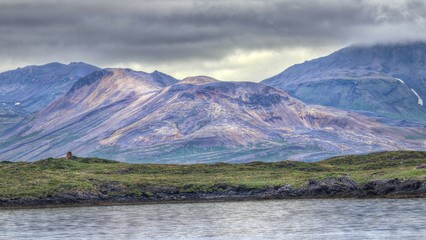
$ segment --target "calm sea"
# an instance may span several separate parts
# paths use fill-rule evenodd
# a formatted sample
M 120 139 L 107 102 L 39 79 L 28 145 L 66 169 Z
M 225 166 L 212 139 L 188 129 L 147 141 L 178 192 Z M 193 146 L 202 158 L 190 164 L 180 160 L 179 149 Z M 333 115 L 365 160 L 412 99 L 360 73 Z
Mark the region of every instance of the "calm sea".
M 426 199 L 374 199 L 358 200 L 339 199 L 335 200 L 284 200 L 262 201 L 226 202 L 167 204 L 87 207 L 50 208 L 38 209 L 16 209 L 0 210 L 0 239 L 162 239 L 271 239 L 426 239 Z

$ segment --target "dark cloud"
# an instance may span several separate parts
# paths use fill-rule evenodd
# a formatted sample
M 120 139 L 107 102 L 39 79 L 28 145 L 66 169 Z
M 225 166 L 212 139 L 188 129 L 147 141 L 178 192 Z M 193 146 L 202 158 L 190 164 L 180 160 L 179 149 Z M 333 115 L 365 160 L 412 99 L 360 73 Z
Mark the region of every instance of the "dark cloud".
M 183 62 L 193 60 L 205 61 L 219 60 L 237 50 L 247 51 L 292 48 L 341 47 L 356 41 L 365 42 L 366 36 L 373 41 L 392 40 L 408 40 L 425 39 L 426 31 L 418 31 L 426 22 L 426 4 L 422 0 L 390 1 L 352 0 L 342 1 L 320 0 L 302 1 L 296 0 L 270 1 L 254 0 L 226 1 L 222 0 L 212 1 L 149 1 L 129 1 L 100 0 L 90 1 L 16 0 L 1 0 L 0 9 L 0 57 L 7 60 L 10 65 L 17 65 L 21 63 L 49 61 L 70 61 L 81 60 L 104 66 L 134 62 L 160 64 L 167 62 Z M 401 30 L 407 36 L 401 36 Z

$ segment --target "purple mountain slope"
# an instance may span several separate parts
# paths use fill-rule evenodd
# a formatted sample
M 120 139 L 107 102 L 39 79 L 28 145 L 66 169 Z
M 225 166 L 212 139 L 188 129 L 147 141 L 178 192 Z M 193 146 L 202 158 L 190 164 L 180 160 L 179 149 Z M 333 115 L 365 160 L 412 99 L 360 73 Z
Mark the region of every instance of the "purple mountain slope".
M 241 82 L 223 82 L 207 77 L 193 77 L 179 81 L 167 75 L 157 72 L 151 73 L 137 72 L 127 69 L 107 69 L 95 72 L 81 79 L 72 86 L 68 92 L 37 113 L 32 121 L 16 129 L 0 139 L 0 159 L 15 160 L 36 160 L 41 158 L 62 156 L 66 151 L 73 151 L 76 155 L 101 157 L 133 162 L 163 162 L 176 163 L 225 161 L 230 162 L 238 162 L 258 160 L 271 161 L 287 159 L 314 160 L 336 155 L 384 150 L 411 149 L 420 149 L 425 147 L 425 141 L 412 139 L 425 139 L 426 133 L 425 129 L 405 128 L 395 128 L 381 124 L 361 115 L 324 107 L 306 105 L 283 91 L 257 83 Z

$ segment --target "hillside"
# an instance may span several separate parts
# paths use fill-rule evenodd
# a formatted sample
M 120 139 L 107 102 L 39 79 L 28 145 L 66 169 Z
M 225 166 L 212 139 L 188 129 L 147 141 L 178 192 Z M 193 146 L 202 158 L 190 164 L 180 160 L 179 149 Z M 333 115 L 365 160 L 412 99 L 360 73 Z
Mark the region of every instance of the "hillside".
M 98 67 L 84 63 L 78 62 L 80 63 L 71 63 L 67 65 L 59 63 L 51 63 L 39 66 L 30 66 L 0 73 L 0 82 L 1 86 L 0 91 L 0 102 L 9 105 L 15 106 L 24 111 L 31 113 L 36 112 L 61 96 L 65 93 L 81 78 L 99 69 Z
M 23 162 L 0 162 L 0 206 L 60 204 L 71 203 L 132 202 L 150 202 L 179 200 L 266 198 L 319 197 L 416 197 L 426 196 L 426 152 L 385 152 L 366 155 L 340 157 L 312 163 L 288 161 L 270 163 L 262 162 L 253 162 L 242 164 L 228 164 L 224 163 L 177 165 L 153 164 L 132 164 L 94 158 L 48 159 L 29 163 Z
M 335 107 L 347 110 L 354 110 L 372 116 L 381 117 L 394 120 L 393 124 L 402 125 L 407 121 L 426 123 L 426 109 L 423 102 L 426 96 L 426 43 L 422 42 L 417 43 L 395 44 L 379 44 L 371 46 L 351 46 L 337 51 L 327 56 L 316 59 L 292 66 L 279 74 L 263 81 L 264 84 L 284 90 L 301 100 L 309 104 L 316 104 Z
M 13 70 L 0 73 L 0 134 L 1 132 L 28 121 L 34 113 L 45 107 L 68 91 L 71 87 L 76 82 L 81 78 L 99 69 L 98 67 L 84 63 L 79 62 L 77 63 L 71 63 L 67 65 L 59 63 L 51 63 L 39 66 L 29 66 Z

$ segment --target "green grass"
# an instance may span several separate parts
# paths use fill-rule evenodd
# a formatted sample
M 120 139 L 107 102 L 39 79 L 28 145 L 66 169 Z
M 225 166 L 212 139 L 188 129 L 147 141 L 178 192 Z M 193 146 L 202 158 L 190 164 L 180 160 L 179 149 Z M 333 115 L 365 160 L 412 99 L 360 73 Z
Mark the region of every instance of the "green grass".
M 109 190 L 107 194 L 111 195 L 130 194 L 137 196 L 144 195 L 148 196 L 158 189 L 170 188 L 182 192 L 207 191 L 220 191 L 229 186 L 235 186 L 247 188 L 261 188 L 288 184 L 297 187 L 305 186 L 310 179 L 321 179 L 329 177 L 349 176 L 359 183 L 365 183 L 371 180 L 400 178 L 401 179 L 414 179 L 426 181 L 426 169 L 415 169 L 418 165 L 426 164 L 426 152 L 385 152 L 365 155 L 338 157 L 318 162 L 309 163 L 305 162 L 286 161 L 269 163 L 263 162 L 254 162 L 243 164 L 228 164 L 224 163 L 179 165 L 169 164 L 132 164 L 94 158 L 76 158 L 72 160 L 60 159 L 47 159 L 34 162 L 0 162 L 0 198 L 8 198 L 47 197 L 59 194 L 98 193 L 102 192 L 107 186 Z

